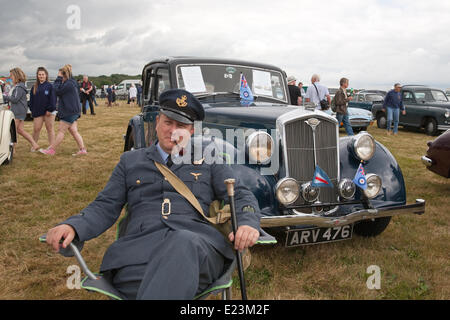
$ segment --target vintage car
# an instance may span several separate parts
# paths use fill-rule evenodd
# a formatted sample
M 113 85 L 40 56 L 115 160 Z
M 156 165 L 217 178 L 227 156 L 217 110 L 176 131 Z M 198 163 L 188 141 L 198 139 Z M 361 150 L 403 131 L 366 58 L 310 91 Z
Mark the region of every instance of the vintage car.
M 353 100 L 349 102 L 349 108 L 357 108 L 364 109 L 370 111 L 372 110 L 373 103 L 376 102 L 380 102 L 384 101 L 384 97 L 386 93 L 385 91 L 377 90 L 363 90 L 354 95 Z
M 406 112 L 406 115 L 400 114 L 399 125 L 406 127 L 417 128 L 424 128 L 425 133 L 432 136 L 437 135 L 440 131 L 444 131 L 450 128 L 450 101 L 442 90 L 419 85 L 404 85 L 401 92 Z M 387 118 L 386 112 L 383 109 L 383 103 L 374 103 L 372 110 L 373 115 L 377 121 L 378 128 L 386 128 Z
M 348 107 L 347 111 L 349 116 L 350 124 L 354 132 L 357 133 L 361 131 L 367 131 L 367 128 L 374 122 L 372 113 L 370 111 L 358 108 L 354 108 Z M 342 121 L 339 125 L 340 128 L 343 128 L 343 123 Z M 335 112 L 331 115 L 335 116 Z
M 427 168 L 431 171 L 446 178 L 450 178 L 450 129 L 438 137 L 433 141 L 427 142 L 428 149 L 426 155 L 427 156 L 422 156 L 422 161 Z
M 205 107 L 205 120 L 195 124 L 194 137 L 220 151 L 235 173 L 257 198 L 261 212 L 261 227 L 267 232 L 284 237 L 286 247 L 349 239 L 353 233 L 363 236 L 375 236 L 383 232 L 393 216 L 406 213 L 421 214 L 425 213 L 425 201 L 417 198 L 415 203 L 407 204 L 405 183 L 400 167 L 390 152 L 366 132 L 350 137 L 339 138 L 337 121 L 334 117 L 309 107 L 290 105 L 285 72 L 279 68 L 270 65 L 236 60 L 186 57 L 169 57 L 154 60 L 143 67 L 142 76 L 144 102 L 141 113 L 130 119 L 124 139 L 124 151 L 147 147 L 156 141 L 155 120 L 159 111 L 158 96 L 165 90 L 172 88 L 181 88 L 192 92 Z M 239 99 L 240 74 L 244 75 L 256 100 L 249 104 Z M 354 179 L 362 163 L 368 187 L 363 190 L 356 186 Z M 326 187 L 319 187 L 314 183 L 325 177 L 315 174 L 319 168 L 327 175 L 330 182 Z
M 15 142 L 17 142 L 16 137 L 16 130 L 13 112 L 9 110 L 7 105 L 5 105 L 3 99 L 2 90 L 0 86 L 0 165 L 4 165 L 11 164 L 13 160 L 13 147 Z

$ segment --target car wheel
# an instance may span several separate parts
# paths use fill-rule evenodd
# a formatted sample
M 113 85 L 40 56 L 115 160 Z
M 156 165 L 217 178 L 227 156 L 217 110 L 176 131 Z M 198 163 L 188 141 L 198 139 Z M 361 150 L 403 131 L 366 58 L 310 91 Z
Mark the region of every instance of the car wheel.
M 392 217 L 384 217 L 380 218 L 374 219 L 374 221 L 370 220 L 365 220 L 358 223 L 354 225 L 354 227 L 353 231 L 357 234 L 364 237 L 373 237 L 378 235 L 382 233 L 386 228 L 390 222 L 391 218 Z
M 437 127 L 437 123 L 435 119 L 434 118 L 430 118 L 426 121 L 425 126 L 425 133 L 428 135 L 433 136 L 437 135 L 438 132 Z
M 380 113 L 382 114 L 377 115 L 377 127 L 381 129 L 386 129 L 387 121 L 386 115 L 384 113 Z

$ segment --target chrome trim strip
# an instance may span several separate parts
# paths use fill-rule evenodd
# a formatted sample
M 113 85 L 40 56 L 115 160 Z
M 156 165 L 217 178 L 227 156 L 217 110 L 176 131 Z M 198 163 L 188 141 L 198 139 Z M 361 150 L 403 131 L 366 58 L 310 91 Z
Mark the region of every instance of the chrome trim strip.
M 279 216 L 266 216 L 261 218 L 260 222 L 260 226 L 264 228 L 301 225 L 313 225 L 319 227 L 333 227 L 346 225 L 360 221 L 390 216 L 394 216 L 402 214 L 416 214 L 420 215 L 425 213 L 425 200 L 421 199 L 416 199 L 416 203 L 414 204 L 386 207 L 374 209 L 365 209 L 350 213 L 344 216 L 338 217 L 329 217 L 312 214 L 303 214 Z
M 437 128 L 438 130 L 442 130 L 442 131 L 450 129 L 450 125 L 438 125 Z

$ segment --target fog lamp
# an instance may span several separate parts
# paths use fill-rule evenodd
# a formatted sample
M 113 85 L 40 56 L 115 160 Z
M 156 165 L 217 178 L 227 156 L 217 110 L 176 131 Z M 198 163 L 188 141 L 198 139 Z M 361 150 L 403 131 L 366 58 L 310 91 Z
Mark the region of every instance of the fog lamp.
M 301 194 L 304 200 L 308 202 L 313 202 L 317 200 L 320 194 L 320 189 L 317 187 L 313 187 L 311 184 L 311 182 L 307 182 L 307 183 L 302 184 L 301 189 Z
M 365 194 L 367 198 L 372 199 L 376 197 L 380 191 L 382 187 L 382 182 L 380 177 L 375 174 L 367 174 L 366 177 L 367 185 L 367 187 L 364 191 L 364 195 Z
M 345 178 L 340 181 L 338 187 L 338 191 L 341 197 L 347 200 L 351 199 L 354 195 L 356 190 L 356 186 L 354 182 L 352 180 Z

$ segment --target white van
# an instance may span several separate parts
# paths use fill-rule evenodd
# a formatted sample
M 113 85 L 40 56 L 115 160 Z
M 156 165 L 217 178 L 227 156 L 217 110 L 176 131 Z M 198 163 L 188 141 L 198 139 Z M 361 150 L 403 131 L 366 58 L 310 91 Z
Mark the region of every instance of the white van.
M 124 80 L 121 82 L 120 82 L 115 91 L 117 99 L 127 99 L 128 95 L 128 91 L 131 86 L 132 83 L 134 83 L 136 87 L 137 84 L 142 85 L 142 81 L 138 79 L 127 79 L 129 80 Z

